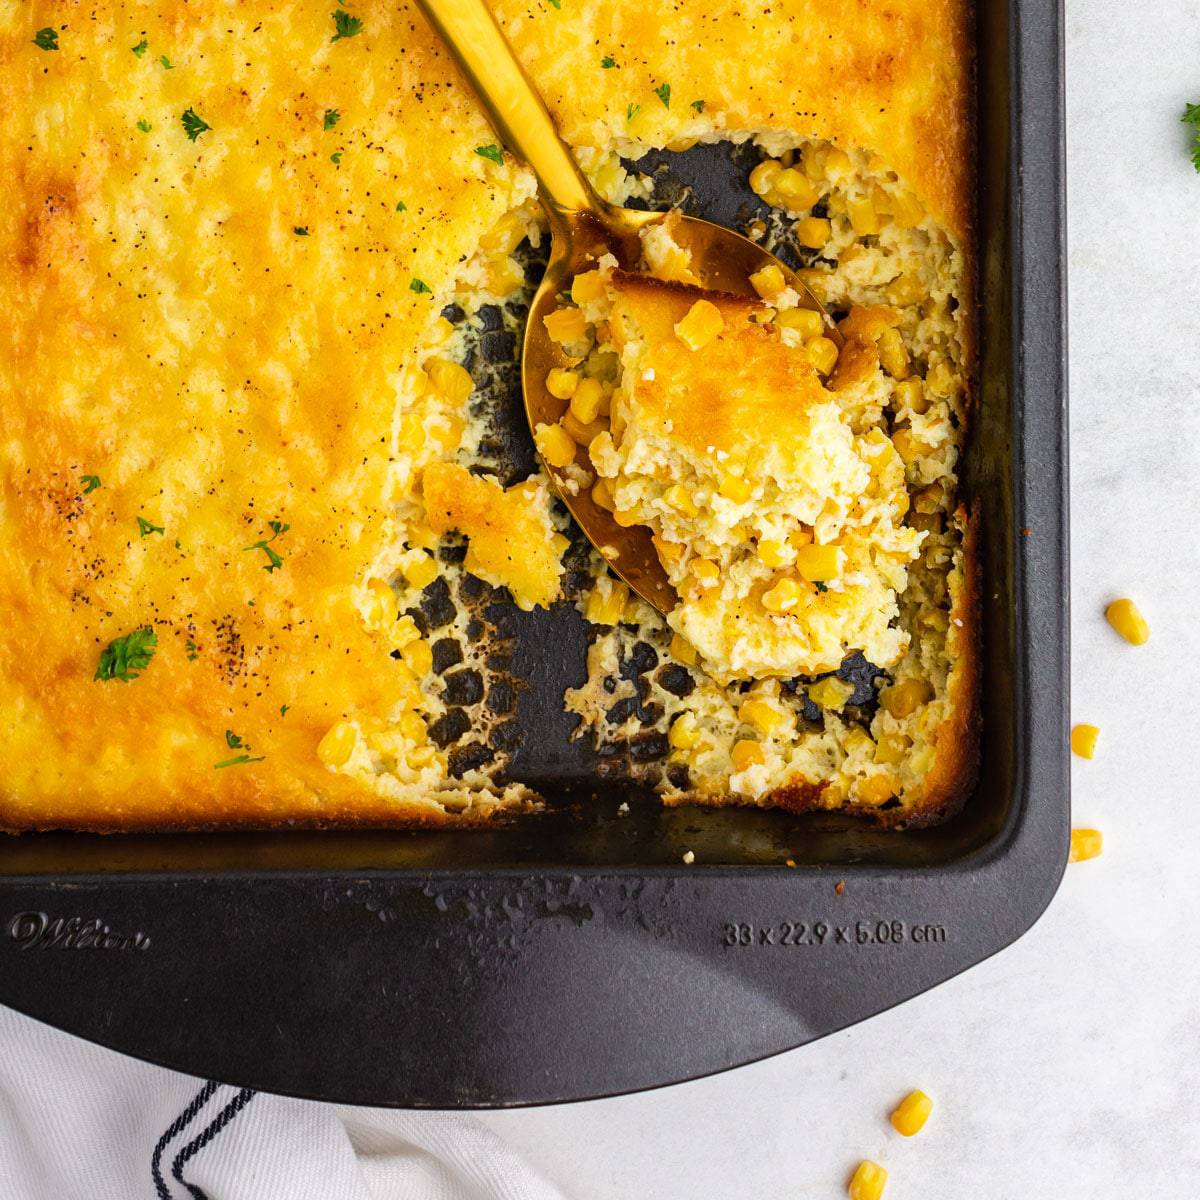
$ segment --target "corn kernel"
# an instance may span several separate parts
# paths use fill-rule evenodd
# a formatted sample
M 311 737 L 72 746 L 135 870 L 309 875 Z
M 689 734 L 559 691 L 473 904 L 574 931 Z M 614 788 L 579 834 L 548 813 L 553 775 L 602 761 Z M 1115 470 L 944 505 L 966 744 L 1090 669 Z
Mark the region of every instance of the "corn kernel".
M 615 522 L 623 528 L 628 528 L 641 523 L 640 513 L 634 509 L 623 509 L 615 506 L 612 511 L 612 515 Z
M 566 368 L 556 367 L 549 371 L 546 378 L 546 386 L 551 395 L 556 398 L 565 400 L 570 399 L 579 383 L 579 376 L 577 372 Z
M 427 587 L 437 576 L 438 570 L 435 560 L 425 553 L 418 557 L 414 556 L 400 568 L 405 578 L 413 587 L 420 588 Z
M 539 452 L 548 465 L 555 468 L 564 468 L 574 461 L 576 453 L 576 444 L 567 431 L 560 425 L 548 425 L 543 423 L 538 425 L 535 432 L 535 443 Z
M 372 626 L 386 628 L 395 620 L 397 613 L 396 595 L 390 585 L 380 578 L 370 578 L 367 583 L 370 598 L 367 610 L 367 621 Z
M 588 331 L 587 323 L 583 313 L 578 307 L 559 309 L 543 318 L 549 338 L 561 344 L 571 344 L 580 342 L 586 339 Z
M 499 296 L 506 296 L 520 287 L 525 281 L 525 273 L 520 264 L 507 254 L 498 254 L 490 257 L 486 262 L 485 289 Z
M 406 753 L 405 758 L 408 765 L 415 769 L 420 769 L 431 765 L 437 757 L 437 749 L 433 746 L 427 744 L 415 747 Z
M 672 638 L 669 648 L 670 655 L 678 661 L 690 666 L 696 664 L 698 660 L 698 654 L 693 645 L 680 635 L 676 633 Z
M 599 381 L 592 378 L 585 378 L 579 383 L 570 399 L 570 415 L 583 425 L 589 427 L 601 414 L 606 413 L 609 399 Z
M 874 205 L 869 199 L 853 200 L 848 203 L 848 213 L 855 235 L 860 237 L 878 234 L 880 230 L 880 220 Z
M 585 605 L 585 618 L 594 624 L 615 625 L 622 619 L 625 607 L 629 597 L 629 588 L 625 583 L 606 576 L 599 580 L 588 596 Z
M 358 734 L 354 725 L 345 721 L 341 721 L 331 727 L 323 736 L 317 746 L 317 757 L 325 766 L 336 767 L 343 766 L 350 758 L 357 744 Z
M 922 1129 L 932 1111 L 933 1101 L 927 1094 L 920 1090 L 914 1090 L 903 1099 L 890 1116 L 890 1122 L 895 1130 L 903 1136 L 911 1137 Z
M 845 554 L 841 547 L 830 545 L 819 545 L 811 544 L 797 548 L 795 566 L 798 573 L 809 582 L 824 582 L 838 577 L 843 569 Z
M 739 719 L 745 724 L 750 725 L 764 735 L 768 736 L 778 728 L 784 720 L 784 714 L 768 701 L 756 698 L 750 698 L 743 702 L 738 712 Z
M 809 360 L 820 374 L 827 375 L 832 371 L 838 360 L 839 352 L 837 345 L 830 339 L 823 336 L 811 338 L 805 345 L 805 353 Z
M 797 307 L 778 311 L 775 316 L 775 323 L 779 328 L 794 330 L 805 340 L 821 337 L 825 330 L 824 319 L 820 313 L 809 308 Z
M 691 572 L 695 578 L 703 583 L 715 583 L 720 575 L 720 569 L 716 563 L 706 558 L 698 557 L 693 559 L 690 565 Z
M 675 335 L 693 351 L 700 349 L 713 340 L 724 327 L 724 318 L 716 305 L 705 299 L 699 299 L 691 307 L 688 312 L 674 327 Z
M 860 802 L 872 805 L 881 805 L 896 795 L 900 789 L 900 780 L 892 774 L 886 772 L 859 779 L 854 789 L 856 797 Z
M 930 452 L 932 448 L 916 436 L 909 426 L 901 426 L 892 433 L 892 441 L 899 456 L 906 465 L 911 465 Z
M 786 565 L 789 560 L 786 543 L 776 539 L 762 539 L 757 546 L 757 553 L 760 560 L 768 568 L 777 569 Z
M 393 648 L 401 650 L 408 644 L 421 636 L 419 631 L 412 617 L 406 614 L 399 617 L 392 623 L 388 631 L 388 637 Z
M 1106 617 L 1113 629 L 1129 643 L 1135 645 L 1141 645 L 1147 642 L 1150 636 L 1149 625 L 1134 602 L 1126 597 L 1111 602 L 1106 609 Z
M 898 765 L 904 761 L 912 744 L 910 738 L 903 734 L 882 734 L 876 744 L 873 757 L 875 762 L 882 765 Z
M 445 452 L 456 449 L 460 443 L 465 427 L 464 421 L 455 414 L 438 419 L 429 432 L 430 439 Z
M 752 482 L 744 478 L 730 474 L 725 474 L 718 487 L 718 491 L 721 496 L 736 503 L 743 503 L 749 499 L 753 493 L 754 487 Z
M 691 517 L 698 516 L 699 510 L 692 497 L 691 493 L 681 485 L 677 484 L 666 490 L 664 498 L 670 505 Z
M 439 316 L 432 324 L 426 339 L 426 344 L 433 346 L 442 344 L 454 334 L 454 326 L 444 317 Z
M 842 709 L 855 690 L 853 685 L 834 676 L 830 675 L 809 686 L 807 690 L 809 698 L 816 704 L 822 708 L 836 711 Z
M 599 270 L 593 270 L 576 275 L 572 283 L 571 292 L 571 298 L 578 304 L 584 304 L 601 298 L 605 291 L 604 274 Z
M 1070 738 L 1071 750 L 1078 756 L 1089 760 L 1094 757 L 1094 753 L 1100 730 L 1097 726 L 1086 724 L 1078 724 L 1073 727 Z
M 824 171 L 831 179 L 839 177 L 851 171 L 853 165 L 849 155 L 844 150 L 831 146 L 825 152 L 823 160 Z
M 760 743 L 747 739 L 736 741 L 731 752 L 731 761 L 736 771 L 743 771 L 752 766 L 761 765 L 765 762 L 765 754 Z
M 880 362 L 884 369 L 898 381 L 908 378 L 910 363 L 908 352 L 901 335 L 895 328 L 887 328 L 880 335 L 877 345 Z
M 794 168 L 785 168 L 774 177 L 772 190 L 782 202 L 782 207 L 792 212 L 797 212 L 811 208 L 820 199 L 820 194 L 816 186 L 800 171 Z
M 923 414 L 928 411 L 929 402 L 924 392 L 923 380 L 913 377 L 899 382 L 894 386 L 893 393 L 896 408 L 907 407 L 912 413 Z
M 1098 856 L 1102 853 L 1103 845 L 1103 836 L 1100 830 L 1088 828 L 1074 828 L 1071 832 L 1069 858 L 1069 862 L 1081 862 Z
M 766 196 L 773 188 L 776 180 L 783 168 L 777 160 L 771 159 L 765 159 L 756 166 L 750 173 L 748 182 L 752 190 L 761 197 Z
M 564 414 L 560 425 L 578 445 L 586 447 L 600 434 L 607 431 L 606 425 L 597 419 L 589 423 L 581 422 L 571 410 Z
M 787 286 L 787 282 L 782 270 L 778 265 L 771 263 L 749 276 L 749 281 L 760 297 L 768 300 L 784 291 Z
M 855 1171 L 848 1188 L 849 1200 L 881 1200 L 886 1186 L 887 1176 L 886 1170 L 872 1161 L 863 1160 Z
M 935 395 L 944 398 L 948 398 L 953 395 L 955 388 L 955 379 L 953 369 L 945 360 L 939 360 L 931 365 L 926 374 L 926 385 L 929 391 Z
M 612 513 L 615 507 L 610 481 L 604 478 L 598 478 L 591 491 L 592 502 L 598 507 Z
M 802 595 L 801 589 L 794 579 L 784 576 L 762 594 L 762 606 L 768 611 L 774 613 L 784 613 L 795 607 Z
M 925 210 L 920 201 L 909 190 L 891 194 L 891 211 L 896 222 L 901 228 L 908 229 L 918 225 L 925 219 Z
M 426 741 L 428 730 L 425 722 L 418 713 L 409 710 L 401 716 L 398 723 L 399 729 L 404 738 L 419 745 Z
M 469 372 L 461 365 L 445 359 L 435 359 L 428 368 L 428 373 L 433 384 L 437 391 L 454 406 L 461 406 L 470 396 L 474 388 L 474 382 Z
M 685 552 L 685 546 L 681 543 L 669 541 L 656 534 L 652 534 L 652 542 L 660 559 L 666 567 L 677 562 Z
M 525 234 L 524 225 L 515 212 L 508 212 L 503 215 L 492 228 L 485 232 L 480 238 L 480 247 L 486 251 L 495 252 L 510 253 L 519 245 Z
M 427 641 L 420 639 L 407 644 L 401 652 L 403 661 L 416 676 L 421 677 L 427 674 L 432 668 L 432 651 Z
M 700 739 L 700 731 L 694 715 L 689 712 L 684 712 L 678 716 L 672 724 L 668 733 L 668 742 L 673 749 L 686 750 L 695 747 Z
M 912 715 L 917 709 L 930 702 L 934 696 L 934 689 L 928 681 L 920 678 L 913 677 L 899 681 L 885 690 L 880 698 L 886 711 L 898 720 L 902 720 Z
M 831 222 L 826 218 L 808 216 L 797 221 L 794 227 L 796 238 L 801 245 L 810 249 L 822 249 L 830 240 L 832 236 Z
M 900 307 L 913 306 L 921 302 L 926 294 L 926 289 L 917 275 L 910 273 L 903 273 L 889 283 L 885 289 L 884 295 L 889 305 Z

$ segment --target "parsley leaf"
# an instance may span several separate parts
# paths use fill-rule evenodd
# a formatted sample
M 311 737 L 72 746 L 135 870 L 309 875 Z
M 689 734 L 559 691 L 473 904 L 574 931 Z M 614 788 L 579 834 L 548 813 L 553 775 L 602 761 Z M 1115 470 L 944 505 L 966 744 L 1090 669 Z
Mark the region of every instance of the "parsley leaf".
M 169 70 L 174 69 L 174 65 L 165 54 L 159 57 L 160 64 L 166 69 Z
M 476 147 L 474 153 L 479 156 L 487 159 L 501 165 L 503 164 L 503 153 L 495 143 Z
M 636 117 L 641 110 L 641 105 L 631 103 L 627 106 L 626 115 L 626 120 L 628 124 Z
M 671 87 L 669 83 L 664 83 L 653 90 L 665 108 L 670 108 L 671 91 Z
M 149 521 L 140 515 L 136 518 L 140 538 L 152 533 L 165 534 L 164 528 Z
M 84 485 L 83 494 L 88 494 L 102 486 L 101 478 L 96 475 L 83 475 L 80 480 Z
M 561 0 L 548 0 L 552 7 L 557 10 L 561 10 Z
M 815 581 L 814 586 L 819 593 L 824 593 L 828 591 L 827 584 L 821 581 Z
M 336 164 L 340 164 L 343 152 L 339 151 L 330 155 L 330 161 Z
M 250 552 L 261 549 L 266 555 L 269 562 L 262 568 L 270 574 L 283 565 L 283 558 L 272 547 L 272 543 L 282 534 L 290 530 L 290 525 L 277 520 L 272 520 L 267 523 L 272 532 L 272 538 L 264 539 L 244 548 L 243 552 Z
M 1188 103 L 1181 120 L 1192 127 L 1194 131 L 1193 140 L 1191 147 L 1191 160 L 1195 169 L 1200 173 L 1200 105 Z
M 214 769 L 222 769 L 233 766 L 265 761 L 265 756 L 256 756 L 252 757 L 247 754 L 241 754 L 232 758 L 225 760 L 214 765 Z
M 335 33 L 330 42 L 357 35 L 362 29 L 362 20 L 340 9 L 331 14 L 335 27 Z
M 323 128 L 326 130 L 332 129 L 339 122 L 341 114 L 339 110 L 335 109 L 328 109 L 324 111 L 323 122 Z
M 32 42 L 44 51 L 56 51 L 59 49 L 57 32 L 51 27 L 45 27 L 37 32 Z
M 291 706 L 287 704 L 282 704 L 279 711 L 281 717 L 285 716 L 290 707 Z
M 403 212 L 407 210 L 407 205 L 402 199 L 396 203 L 395 210 L 397 212 Z
M 706 100 L 700 99 L 692 101 L 690 107 L 694 109 L 698 113 L 704 112 Z
M 137 679 L 140 672 L 147 668 L 157 648 L 157 637 L 153 627 L 143 627 L 112 641 L 102 651 L 93 681 L 117 680 L 127 682 Z
M 189 637 L 185 642 L 185 649 L 186 655 L 189 661 L 194 661 L 199 657 L 197 645 L 193 639 Z
M 414 277 L 411 281 L 409 286 L 411 291 L 418 293 L 430 293 L 432 289 L 421 279 Z
M 606 70 L 616 67 L 616 60 L 610 55 L 605 55 L 601 61 L 601 67 Z
M 232 749 L 242 749 L 249 750 L 252 748 L 247 744 L 243 740 L 237 733 L 227 728 L 225 734 L 225 738 L 227 746 Z
M 192 108 L 188 108 L 181 116 L 182 126 L 189 140 L 195 142 L 202 132 L 211 130 L 211 126 L 204 121 Z
M 144 38 L 139 43 L 131 47 L 131 51 L 137 56 L 140 57 L 145 53 L 148 48 L 148 41 Z
M 307 226 L 295 226 L 293 229 L 293 233 L 297 236 L 303 236 L 305 237 L 309 235 L 309 230 Z
M 142 132 L 147 133 L 151 131 L 152 127 L 151 123 L 143 118 L 137 122 L 137 128 Z

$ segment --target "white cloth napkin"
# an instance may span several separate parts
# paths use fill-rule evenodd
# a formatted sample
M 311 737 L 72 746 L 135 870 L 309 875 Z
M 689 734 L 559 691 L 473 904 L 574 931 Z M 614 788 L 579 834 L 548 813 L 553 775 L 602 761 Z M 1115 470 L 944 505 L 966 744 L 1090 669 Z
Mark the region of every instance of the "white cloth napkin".
M 83 1041 L 0 1007 L 0 1199 L 14 1200 L 567 1200 L 565 1193 L 544 1178 L 489 1129 L 467 1114 L 338 1107 L 266 1094 L 199 1079 L 151 1066 Z

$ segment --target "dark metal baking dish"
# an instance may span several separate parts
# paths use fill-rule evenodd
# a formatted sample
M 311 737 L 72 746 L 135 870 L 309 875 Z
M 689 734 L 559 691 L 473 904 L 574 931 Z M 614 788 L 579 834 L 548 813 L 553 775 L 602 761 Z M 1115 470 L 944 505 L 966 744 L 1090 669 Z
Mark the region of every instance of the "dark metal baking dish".
M 899 1003 L 1003 948 L 1031 925 L 1054 894 L 1065 861 L 1069 824 L 1066 742 L 1067 649 L 1061 58 L 1061 13 L 1057 0 L 988 0 L 979 7 L 978 185 L 982 324 L 981 401 L 965 470 L 967 486 L 982 506 L 982 772 L 961 813 L 942 826 L 896 834 L 830 815 L 662 807 L 614 788 L 573 805 L 551 778 L 552 813 L 508 827 L 468 833 L 325 833 L 128 837 L 32 835 L 0 841 L 0 1002 L 99 1043 L 192 1073 L 281 1092 L 350 1102 L 439 1107 L 537 1103 L 604 1095 L 687 1079 L 791 1048 Z

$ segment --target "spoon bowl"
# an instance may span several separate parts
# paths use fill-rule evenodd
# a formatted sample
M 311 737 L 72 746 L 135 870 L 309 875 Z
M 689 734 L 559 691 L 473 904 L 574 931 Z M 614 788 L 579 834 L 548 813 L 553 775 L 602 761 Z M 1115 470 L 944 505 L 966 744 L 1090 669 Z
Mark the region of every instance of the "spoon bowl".
M 625 270 L 636 269 L 641 258 L 640 232 L 667 214 L 613 206 L 596 193 L 560 138 L 539 94 L 524 72 L 483 0 L 416 0 L 449 49 L 508 149 L 530 166 L 539 181 L 539 199 L 548 219 L 552 241 L 548 268 L 531 304 L 522 350 L 522 387 L 531 433 L 540 424 L 554 424 L 564 416 L 569 403 L 550 394 L 544 382 L 551 368 L 570 365 L 560 346 L 548 336 L 544 318 L 554 311 L 575 274 L 591 269 L 602 256 L 611 253 Z M 678 598 L 657 556 L 648 527 L 619 525 L 611 513 L 595 504 L 587 488 L 574 488 L 565 471 L 542 462 L 564 505 L 609 566 L 638 595 L 664 615 L 674 608 Z M 690 270 L 704 290 L 755 296 L 748 277 L 769 265 L 775 265 L 800 297 L 799 304 L 822 314 L 828 335 L 841 349 L 842 339 L 815 295 L 791 268 L 745 236 L 705 220 L 680 214 L 671 235 L 676 243 L 691 254 Z M 576 464 L 589 466 L 584 447 L 576 451 Z

